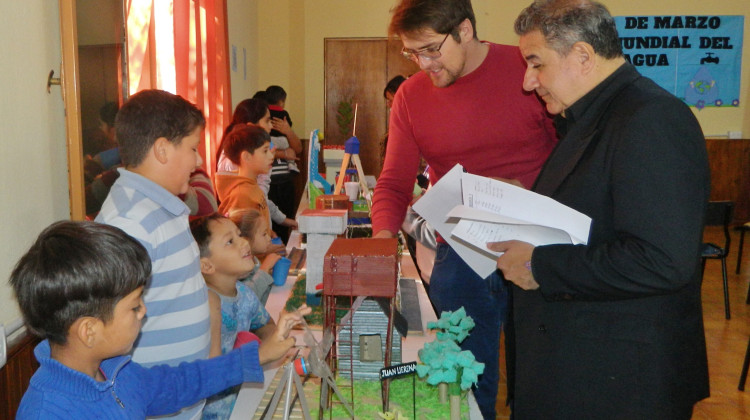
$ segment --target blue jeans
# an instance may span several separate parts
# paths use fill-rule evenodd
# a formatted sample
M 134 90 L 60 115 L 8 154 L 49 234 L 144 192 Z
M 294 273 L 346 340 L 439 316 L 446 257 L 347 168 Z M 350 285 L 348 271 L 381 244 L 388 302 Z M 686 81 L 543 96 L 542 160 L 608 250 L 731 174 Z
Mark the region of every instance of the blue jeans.
M 461 348 L 472 352 L 477 361 L 485 364 L 485 368 L 476 385 L 474 392 L 480 411 L 485 419 L 495 419 L 495 404 L 498 390 L 499 372 L 499 342 L 501 327 L 506 317 L 508 294 L 502 278 L 495 272 L 486 279 L 480 278 L 458 255 L 448 244 L 438 243 L 435 261 L 430 283 L 429 296 L 439 315 L 444 311 L 454 311 L 463 306 L 466 312 L 475 321 L 475 327 L 469 332 L 469 336 L 460 344 Z

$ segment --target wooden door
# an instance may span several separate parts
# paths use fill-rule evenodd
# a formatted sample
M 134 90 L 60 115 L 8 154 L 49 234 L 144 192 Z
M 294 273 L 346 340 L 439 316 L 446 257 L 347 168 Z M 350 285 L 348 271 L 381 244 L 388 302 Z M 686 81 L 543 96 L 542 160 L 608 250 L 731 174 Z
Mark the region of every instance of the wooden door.
M 387 43 L 386 70 L 386 82 L 398 75 L 401 75 L 407 78 L 420 70 L 417 64 L 410 60 L 404 58 L 401 54 L 402 46 L 403 46 L 400 40 L 389 40 Z
M 325 43 L 325 121 L 323 145 L 343 145 L 346 140 L 352 136 L 351 127 L 342 132 L 337 121 L 338 109 L 342 102 L 350 102 L 352 106 L 358 105 L 356 125 L 356 136 L 360 142 L 360 155 L 364 172 L 369 175 L 379 176 L 382 165 L 380 154 L 382 140 L 387 130 L 387 110 L 383 93 L 386 83 L 394 76 L 399 74 L 408 76 L 419 70 L 416 64 L 402 58 L 400 54 L 401 46 L 400 41 L 383 38 L 360 38 L 356 39 L 326 38 Z

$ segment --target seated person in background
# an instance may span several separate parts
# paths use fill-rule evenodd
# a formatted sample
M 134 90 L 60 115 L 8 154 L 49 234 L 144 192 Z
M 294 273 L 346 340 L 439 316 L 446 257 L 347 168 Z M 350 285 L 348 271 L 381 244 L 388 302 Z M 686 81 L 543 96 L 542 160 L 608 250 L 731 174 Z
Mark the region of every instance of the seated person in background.
M 104 151 L 118 147 L 115 138 L 115 121 L 116 115 L 119 109 L 119 105 L 115 102 L 106 102 L 99 110 L 98 126 L 89 130 L 87 129 L 83 137 L 83 150 L 84 156 L 91 158 Z
M 116 167 L 100 173 L 90 182 L 85 185 L 85 197 L 86 215 L 91 219 L 95 218 L 109 193 L 112 186 L 120 175 Z
M 99 110 L 99 130 L 104 133 L 108 140 L 108 147 L 105 149 L 116 148 L 117 144 L 115 138 L 115 122 L 116 116 L 119 110 L 119 103 L 110 101 L 104 104 Z
M 211 355 L 230 353 L 238 341 L 238 332 L 253 332 L 261 341 L 261 349 L 276 332 L 297 324 L 303 315 L 309 314 L 311 310 L 304 305 L 295 312 L 282 314 L 278 328 L 254 292 L 239 280 L 246 277 L 251 272 L 255 265 L 248 241 L 241 237 L 239 229 L 231 220 L 218 213 L 191 221 L 191 231 L 198 245 L 200 252 L 201 270 L 209 290 L 209 304 L 211 311 L 212 345 Z M 203 412 L 203 419 L 228 419 L 232 411 L 239 388 L 235 387 L 226 390 L 208 399 Z
M 84 182 L 87 184 L 93 181 L 97 175 L 107 170 L 120 163 L 120 161 L 115 134 L 115 121 L 116 115 L 119 109 L 119 105 L 115 102 L 106 102 L 99 110 L 99 126 L 93 129 L 87 129 L 83 134 L 84 174 Z
M 239 212 L 234 213 L 232 219 L 239 228 L 242 236 L 249 242 L 255 263 L 253 271 L 242 281 L 247 285 L 253 289 L 263 304 L 265 304 L 273 282 L 272 274 L 274 265 L 281 257 L 281 255 L 273 251 L 271 238 L 268 234 L 268 223 L 257 210 L 244 210 Z M 262 262 L 258 259 L 261 258 Z
M 257 175 L 269 173 L 274 158 L 270 148 L 270 135 L 263 129 L 256 126 L 240 126 L 231 132 L 225 139 L 223 149 L 228 159 L 238 167 L 238 173 L 221 172 L 216 174 L 216 187 L 220 203 L 218 211 L 231 217 L 234 212 L 246 209 L 254 209 L 259 211 L 266 220 L 270 220 L 269 210 L 264 193 L 257 183 Z M 292 219 L 286 218 L 282 224 L 286 226 L 293 226 L 297 223 Z M 269 234 L 273 235 L 269 228 Z
M 147 310 L 142 297 L 144 287 L 152 275 L 149 254 L 140 243 L 116 227 L 90 222 L 61 221 L 48 227 L 19 261 L 11 274 L 10 282 L 27 326 L 43 340 L 34 351 L 40 366 L 33 376 L 16 415 L 17 419 L 144 418 L 148 415 L 161 415 L 171 413 L 227 388 L 244 382 L 264 382 L 262 364 L 282 357 L 296 342 L 287 333 L 302 317 L 295 313 L 261 346 L 252 342 L 225 356 L 181 364 L 175 367 L 162 365 L 146 368 L 131 360 L 129 356 Z

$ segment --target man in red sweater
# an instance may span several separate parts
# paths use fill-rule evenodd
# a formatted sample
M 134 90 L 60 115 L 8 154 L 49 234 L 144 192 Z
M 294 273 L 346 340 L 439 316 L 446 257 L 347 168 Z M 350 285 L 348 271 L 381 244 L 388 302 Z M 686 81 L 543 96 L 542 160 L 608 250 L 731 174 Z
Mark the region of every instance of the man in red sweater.
M 375 190 L 373 208 L 373 229 L 376 237 L 393 237 L 401 225 L 411 197 L 421 154 L 430 166 L 430 180 L 435 183 L 458 162 L 470 173 L 508 180 L 528 188 L 532 186 L 544 162 L 556 143 L 555 132 L 550 118 L 536 95 L 524 93 L 522 83 L 526 65 L 518 48 L 478 41 L 475 30 L 475 19 L 470 0 L 403 0 L 395 7 L 389 30 L 390 35 L 398 35 L 403 43 L 403 55 L 417 63 L 422 70 L 402 84 L 395 96 L 390 116 L 389 139 L 384 166 Z M 483 417 L 494 419 L 497 390 L 500 329 L 507 310 L 507 292 L 502 280 L 497 273 L 483 280 L 439 237 L 436 258 L 430 285 L 430 297 L 438 311 L 455 310 L 463 306 L 476 323 L 471 335 L 461 344 L 463 349 L 472 351 L 477 360 L 485 364 L 485 369 L 474 392 Z

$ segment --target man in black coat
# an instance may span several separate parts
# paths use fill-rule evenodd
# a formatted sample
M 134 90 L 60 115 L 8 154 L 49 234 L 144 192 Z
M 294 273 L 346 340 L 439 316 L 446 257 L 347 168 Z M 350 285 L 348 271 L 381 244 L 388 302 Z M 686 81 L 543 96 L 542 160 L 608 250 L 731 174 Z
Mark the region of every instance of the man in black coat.
M 705 208 L 709 195 L 709 170 L 704 137 L 698 123 L 686 105 L 640 74 L 623 58 L 614 21 L 604 5 L 584 0 L 538 0 L 522 12 L 514 24 L 527 65 L 523 89 L 536 91 L 553 115 L 562 139 L 545 164 L 533 189 L 591 217 L 592 223 L 588 245 L 558 245 L 536 246 L 517 241 L 490 244 L 491 249 L 505 252 L 496 263 L 508 281 L 512 282 L 512 327 L 516 337 L 511 343 L 513 410 L 515 419 L 690 419 L 694 403 L 710 395 L 700 292 L 700 249 Z

